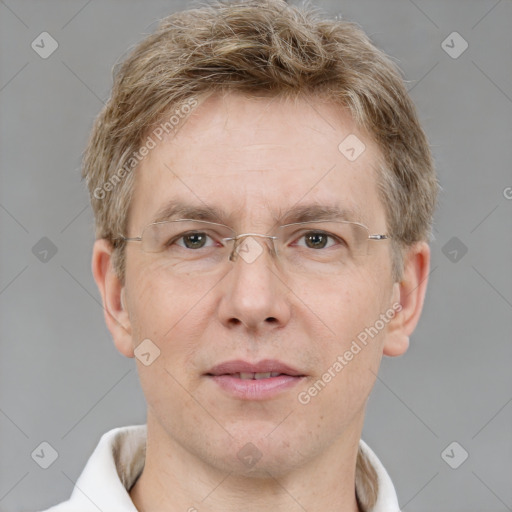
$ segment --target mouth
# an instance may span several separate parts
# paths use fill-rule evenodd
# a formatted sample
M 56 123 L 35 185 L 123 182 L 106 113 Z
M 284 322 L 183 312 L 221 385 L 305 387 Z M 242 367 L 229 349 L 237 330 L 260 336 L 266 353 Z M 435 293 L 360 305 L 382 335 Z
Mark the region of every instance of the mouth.
M 288 390 L 303 380 L 307 376 L 298 370 L 286 364 L 276 360 L 265 360 L 258 363 L 251 363 L 239 360 L 222 363 L 213 367 L 205 375 L 231 397 L 244 400 L 262 400 L 271 398 Z
M 238 378 L 242 380 L 258 380 L 271 378 L 280 376 L 281 375 L 288 375 L 278 372 L 239 372 L 241 373 L 223 374 L 224 375 L 228 375 L 234 378 Z
M 217 365 L 210 369 L 206 375 L 215 376 L 229 375 L 235 378 L 239 378 L 243 380 L 257 380 L 277 377 L 281 375 L 286 375 L 296 377 L 306 376 L 298 370 L 278 360 L 271 359 L 267 359 L 256 363 L 252 363 L 241 360 L 234 360 L 225 362 Z

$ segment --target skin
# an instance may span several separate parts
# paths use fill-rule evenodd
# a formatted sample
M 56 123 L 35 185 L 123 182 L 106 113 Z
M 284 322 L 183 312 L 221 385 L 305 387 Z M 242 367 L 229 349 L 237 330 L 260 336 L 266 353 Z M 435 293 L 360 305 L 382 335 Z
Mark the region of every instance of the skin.
M 103 299 L 106 322 L 119 353 L 132 358 L 137 344 L 149 337 L 162 353 L 149 367 L 136 360 L 147 403 L 148 440 L 145 469 L 130 494 L 138 510 L 201 511 L 357 511 L 354 477 L 357 453 L 367 399 L 375 381 L 382 355 L 399 356 L 407 350 L 410 336 L 419 320 L 426 289 L 430 258 L 429 245 L 420 241 L 407 252 L 402 282 L 392 282 L 390 241 L 371 242 L 371 251 L 363 265 L 331 279 L 284 275 L 267 250 L 250 265 L 241 259 L 227 263 L 223 273 L 200 276 L 174 275 L 161 259 L 143 252 L 139 243 L 128 243 L 126 275 L 124 285 L 112 270 L 111 247 L 106 240 L 96 240 L 93 253 L 93 273 Z M 215 94 L 198 106 L 176 134 L 165 139 L 142 161 L 137 173 L 127 236 L 138 237 L 158 209 L 173 197 L 223 207 L 231 217 L 224 220 L 239 233 L 266 233 L 275 223 L 270 213 L 313 201 L 359 208 L 371 233 L 387 233 L 384 209 L 377 192 L 375 168 L 379 152 L 368 137 L 357 129 L 349 113 L 315 96 L 294 100 L 246 97 L 239 93 Z M 253 362 L 277 358 L 308 375 L 299 385 L 266 401 L 249 401 L 232 398 L 204 375 L 212 366 L 235 358 Z M 296 397 L 320 378 L 365 327 L 373 325 L 395 303 L 400 303 L 403 309 L 305 406 Z M 354 134 L 366 144 L 366 150 L 352 163 L 337 148 L 348 134 Z M 248 443 L 255 445 L 262 458 L 249 468 L 236 455 Z

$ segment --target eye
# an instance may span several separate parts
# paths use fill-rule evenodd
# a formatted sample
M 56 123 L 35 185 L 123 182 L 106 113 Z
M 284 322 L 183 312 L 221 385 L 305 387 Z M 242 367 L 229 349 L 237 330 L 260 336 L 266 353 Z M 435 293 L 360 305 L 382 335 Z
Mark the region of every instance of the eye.
M 188 233 L 183 233 L 168 242 L 167 246 L 172 246 L 175 242 L 181 247 L 188 249 L 200 249 L 204 247 L 213 247 L 216 243 L 214 239 L 210 235 L 205 232 L 186 232 Z M 207 244 L 209 238 L 210 240 L 209 246 Z
M 336 236 L 324 231 L 308 231 L 308 232 L 301 234 L 299 240 L 304 240 L 305 244 L 299 244 L 297 245 L 304 246 L 311 249 L 322 249 L 332 247 L 338 239 Z M 331 244 L 329 246 L 329 239 L 331 240 Z

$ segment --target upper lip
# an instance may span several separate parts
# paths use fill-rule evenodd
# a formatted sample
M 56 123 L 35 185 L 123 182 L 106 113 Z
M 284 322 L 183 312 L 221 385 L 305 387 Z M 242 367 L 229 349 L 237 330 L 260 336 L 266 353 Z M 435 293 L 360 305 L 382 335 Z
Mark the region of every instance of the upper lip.
M 242 373 L 260 373 L 277 372 L 292 376 L 303 376 L 304 374 L 298 370 L 278 360 L 270 359 L 266 359 L 256 363 L 252 363 L 241 360 L 232 360 L 221 363 L 211 368 L 206 374 L 215 376 Z

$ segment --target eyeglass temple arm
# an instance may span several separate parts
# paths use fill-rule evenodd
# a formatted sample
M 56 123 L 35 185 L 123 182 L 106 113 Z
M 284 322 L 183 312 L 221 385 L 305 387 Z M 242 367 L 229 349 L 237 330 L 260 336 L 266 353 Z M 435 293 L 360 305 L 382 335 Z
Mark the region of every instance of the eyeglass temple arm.
M 118 235 L 117 239 L 118 239 L 122 240 L 126 242 L 131 241 L 142 241 L 142 237 L 126 237 L 123 235 Z

